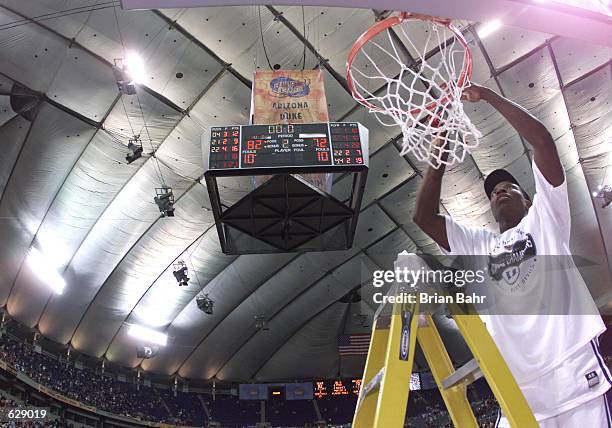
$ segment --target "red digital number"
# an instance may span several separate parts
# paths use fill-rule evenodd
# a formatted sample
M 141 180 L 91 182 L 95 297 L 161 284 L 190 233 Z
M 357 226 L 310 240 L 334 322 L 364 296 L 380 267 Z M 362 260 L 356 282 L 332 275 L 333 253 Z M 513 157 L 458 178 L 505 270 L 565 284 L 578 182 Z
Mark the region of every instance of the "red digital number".
M 358 148 L 360 147 L 360 143 L 358 142 L 353 142 L 352 145 L 353 148 Z
M 244 157 L 244 163 L 247 164 L 253 164 L 255 161 L 255 155 L 253 154 L 246 154 Z
M 327 148 L 328 146 L 327 139 L 325 138 L 315 138 L 314 140 L 317 148 Z
M 363 158 L 361 157 L 357 157 L 356 159 L 356 163 L 361 164 L 363 163 Z
M 346 158 L 346 163 L 349 164 L 351 163 L 351 158 L 349 157 Z
M 228 133 L 229 132 L 225 131 L 224 130 L 223 137 L 228 137 Z
M 329 158 L 328 156 L 328 152 L 317 152 L 317 160 L 320 162 L 327 162 Z
M 255 143 L 254 140 L 247 140 L 247 149 L 250 150 L 254 150 Z
M 237 130 L 235 130 L 232 132 L 232 136 L 237 137 L 239 136 L 239 131 Z
M 234 138 L 233 140 L 233 144 L 237 145 L 239 144 L 239 140 L 238 138 Z
M 353 128 L 352 131 L 352 133 L 358 133 L 359 131 L 359 129 L 357 128 Z
M 344 152 L 345 155 L 348 156 L 350 155 L 350 150 L 346 149 Z
M 234 160 L 238 160 L 238 153 L 235 153 L 231 155 L 232 159 Z
M 234 152 L 238 152 L 238 146 L 232 146 L 232 151 Z

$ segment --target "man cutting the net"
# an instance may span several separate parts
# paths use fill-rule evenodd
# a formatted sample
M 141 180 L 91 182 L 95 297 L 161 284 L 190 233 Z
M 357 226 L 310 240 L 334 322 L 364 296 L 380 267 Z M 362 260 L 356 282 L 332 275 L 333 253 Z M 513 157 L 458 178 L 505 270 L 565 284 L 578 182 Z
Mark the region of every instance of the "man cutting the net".
M 440 196 L 444 165 L 437 169 L 431 167 L 426 171 L 418 194 L 413 220 L 427 234 L 449 255 L 479 255 L 491 258 L 518 257 L 518 272 L 524 263 L 533 262 L 534 256 L 572 256 L 569 249 L 570 231 L 570 212 L 567 191 L 567 181 L 553 139 L 543 124 L 521 107 L 487 88 L 473 84 L 462 93 L 469 102 L 485 101 L 497 110 L 533 148 L 533 170 L 536 192 L 532 200 L 512 175 L 504 170 L 496 170 L 487 176 L 484 187 L 500 233 L 464 226 L 439 213 Z M 595 308 L 590 313 L 545 315 L 532 312 L 526 314 L 504 315 L 488 314 L 483 320 L 507 363 L 541 427 L 612 427 L 611 408 L 612 378 L 598 350 L 598 337 L 605 329 L 587 287 L 572 261 L 572 267 L 555 274 L 561 291 L 567 295 L 569 306 L 578 303 Z M 548 279 L 545 272 L 532 282 L 538 287 L 544 286 Z M 496 426 L 510 426 L 501 413 Z

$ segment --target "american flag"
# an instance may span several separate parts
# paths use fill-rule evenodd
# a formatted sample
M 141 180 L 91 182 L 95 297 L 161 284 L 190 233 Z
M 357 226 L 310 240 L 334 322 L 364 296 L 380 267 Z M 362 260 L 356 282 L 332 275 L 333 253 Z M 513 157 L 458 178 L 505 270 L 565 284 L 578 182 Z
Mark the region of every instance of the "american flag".
M 350 356 L 367 355 L 370 341 L 370 333 L 361 333 L 359 334 L 342 335 L 338 337 L 338 347 L 340 356 Z

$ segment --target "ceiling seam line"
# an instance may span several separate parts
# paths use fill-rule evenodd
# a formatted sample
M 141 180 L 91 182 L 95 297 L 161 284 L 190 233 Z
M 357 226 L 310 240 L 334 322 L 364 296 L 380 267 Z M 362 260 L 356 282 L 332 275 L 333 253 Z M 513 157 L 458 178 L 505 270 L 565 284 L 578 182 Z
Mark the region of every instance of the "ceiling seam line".
M 155 15 L 167 24 L 170 25 L 170 29 L 174 28 L 185 37 L 203 50 L 223 67 L 250 89 L 252 88 L 252 84 L 250 80 L 245 77 L 232 67 L 232 64 L 225 61 L 187 30 L 182 25 L 168 17 L 158 10 L 156 9 L 151 11 Z
M 498 74 L 496 69 L 478 34 L 476 30 L 472 26 L 471 30 L 472 36 L 476 42 L 488 66 L 491 76 L 494 80 L 499 90 L 501 95 L 505 97 L 505 93 L 498 78 Z M 531 155 L 525 142 L 522 136 L 519 133 L 519 137 L 525 153 L 529 161 L 532 162 Z
M 496 73 L 493 77 L 500 75 L 506 71 L 512 68 L 530 57 L 539 51 L 545 48 L 552 43 L 561 38 L 558 36 L 553 36 L 547 39 L 542 43 L 537 46 L 524 54 L 516 58 L 509 63 L 501 67 L 496 69 Z
M 580 76 L 571 81 L 566 84 L 561 83 L 563 84 L 562 89 L 566 89 L 598 72 L 612 64 L 612 60 L 609 60 Z
M 217 322 L 203 338 L 199 341 L 178 366 L 177 370 L 171 375 L 178 374 L 184 365 L 201 345 L 216 329 L 230 315 L 241 305 L 243 301 L 240 301 L 224 315 L 222 319 Z M 251 294 L 257 291 L 262 286 L 276 275 L 300 256 L 305 254 L 303 251 L 294 255 L 290 260 L 275 270 L 270 274 L 265 276 L 255 287 L 252 291 Z M 238 257 L 225 268 L 229 268 L 239 257 Z M 225 269 L 222 270 L 213 280 L 219 276 Z M 170 328 L 174 321 L 167 327 Z
M 85 235 L 79 244 L 69 261 L 64 271 L 64 274 L 85 242 L 96 225 L 119 195 L 144 166 L 152 158 L 150 158 L 140 166 L 136 168 L 133 174 L 122 184 L 120 189 L 115 194 L 94 222 L 92 226 Z M 166 142 L 169 136 L 179 125 L 186 115 L 184 114 L 172 127 L 160 143 L 154 153 Z M 39 318 L 38 323 L 42 318 L 51 299 L 49 298 Z M 212 86 L 207 85 L 204 90 L 208 91 Z M 104 130 L 104 120 L 101 123 L 101 129 Z
M 294 329 L 290 333 L 287 338 L 279 343 L 269 355 L 256 369 L 252 371 L 251 380 L 256 380 L 257 375 L 282 349 L 288 343 L 310 322 L 314 320 L 315 318 L 335 304 L 339 302 L 342 297 L 333 301 L 326 305 L 321 309 L 317 311 Z M 346 306 L 350 307 L 350 304 Z M 347 318 L 345 315 L 343 318 Z
M 66 106 L 48 97 L 45 93 L 35 90 L 34 90 L 27 85 L 12 77 L 8 75 L 3 72 L 0 72 L 0 76 L 2 76 L 8 79 L 14 83 L 19 85 L 26 89 L 36 96 L 41 102 L 45 102 L 79 120 L 95 128 L 99 128 L 102 124 L 102 122 L 97 122 Z
M 10 183 L 17 165 L 24 149 L 31 132 L 34 126 L 34 124 L 38 115 L 39 106 L 37 106 L 37 110 L 33 119 L 30 123 L 29 129 L 27 131 L 15 160 L 6 181 L 6 185 L 5 185 L 1 195 L 0 196 L 0 206 L 1 206 Z
M 102 353 L 102 357 L 105 358 L 106 354 L 112 345 L 115 339 L 123 326 L 131 316 L 135 309 L 140 303 L 144 297 L 169 268 L 175 264 L 189 249 L 193 245 L 200 239 L 204 237 L 214 226 L 215 228 L 215 222 L 210 226 L 187 246 L 184 250 L 180 252 L 178 256 L 174 258 L 172 262 L 162 270 L 160 274 L 156 277 L 142 294 L 136 303 L 132 307 L 129 312 L 124 318 L 119 327 L 115 332 L 112 337 L 109 341 L 103 354 Z M 142 364 L 143 358 L 137 367 Z M 189 299 L 189 303 L 193 302 Z M 197 249 L 197 247 L 193 250 Z M 198 293 L 202 291 L 200 290 Z
M 274 16 L 277 20 L 284 24 L 286 28 L 306 46 L 317 59 L 319 62 L 332 76 L 349 94 L 350 92 L 346 79 L 341 76 L 329 63 L 327 59 L 325 59 L 305 37 L 284 17 L 282 13 L 277 10 L 272 6 L 266 4 L 266 7 Z
M 103 120 L 95 127 L 95 131 L 73 164 L 58 187 L 43 216 L 32 238 L 28 248 L 31 248 L 35 241 L 39 232 L 55 202 L 63 189 L 65 184 L 78 164 L 86 150 L 90 147 L 90 145 L 95 138 L 103 123 Z M 8 304 L 16 283 L 23 269 L 26 257 L 21 260 L 19 268 L 15 277 L 13 280 L 6 303 Z M 118 95 L 108 108 L 103 118 L 104 121 L 108 116 L 118 101 L 121 95 Z M 39 318 L 35 325 L 38 325 Z
M 302 290 L 293 298 L 285 303 L 272 313 L 270 317 L 266 317 L 266 321 L 269 321 L 273 319 L 281 313 L 290 305 L 297 300 L 311 289 L 333 273 L 333 272 L 352 260 L 363 254 L 367 256 L 361 247 L 358 251 L 332 268 L 327 270 L 314 281 L 312 282 Z M 257 330 L 242 342 L 242 344 L 237 349 L 233 351 L 231 356 L 224 361 L 213 377 L 216 378 L 217 374 L 221 372 L 234 356 L 238 354 L 246 345 L 260 330 Z M 390 231 L 373 241 L 366 249 L 378 243 L 399 229 L 396 227 Z M 362 285 L 363 283 L 358 284 Z
M 606 242 L 601 226 L 601 222 L 594 198 L 590 197 L 593 190 L 591 186 L 582 162 L 579 160 L 580 167 L 586 183 L 589 194 L 589 198 L 596 218 L 598 229 L 602 244 L 609 273 L 612 274 L 612 268 L 610 264 Z M 570 111 L 564 91 L 563 84 L 560 72 L 552 46 L 548 44 L 548 51 L 551 58 L 564 103 L 564 105 L 571 123 Z M 575 131 L 575 127 L 572 123 L 571 130 L 577 154 L 580 158 L 580 153 L 578 147 L 578 143 Z M 565 180 L 567 180 L 566 176 Z
M 165 216 L 159 215 L 145 230 L 135 241 L 115 265 L 112 270 L 100 284 L 100 286 L 82 314 L 76 326 L 73 330 L 68 343 L 72 340 L 77 331 L 89 310 L 93 306 L 96 299 L 101 292 L 108 281 L 109 280 L 135 247 L 148 235 L 148 232 Z M 198 183 L 193 183 L 176 199 L 175 204 L 176 204 Z
M 113 65 L 112 63 L 84 46 L 75 40 L 71 39 L 59 32 L 27 16 L 20 13 L 5 5 L 0 5 L 3 8 L 16 15 L 21 17 L 42 28 L 46 31 L 67 42 L 69 50 L 73 46 L 78 47 L 89 55 L 112 69 Z M 138 85 L 143 88 L 143 90 L 159 100 L 177 112 L 184 113 L 184 110 L 182 109 L 173 102 L 145 85 Z
M 403 231 L 406 235 L 414 244 L 417 249 L 423 254 L 428 254 L 424 250 L 424 248 L 418 244 L 416 240 L 404 227 L 405 223 L 399 223 L 395 217 L 384 207 L 380 201 L 377 201 L 377 204 L 381 210 L 385 213 L 398 228 L 399 230 Z M 443 206 L 442 202 L 439 204 Z M 432 242 L 436 242 L 432 240 Z

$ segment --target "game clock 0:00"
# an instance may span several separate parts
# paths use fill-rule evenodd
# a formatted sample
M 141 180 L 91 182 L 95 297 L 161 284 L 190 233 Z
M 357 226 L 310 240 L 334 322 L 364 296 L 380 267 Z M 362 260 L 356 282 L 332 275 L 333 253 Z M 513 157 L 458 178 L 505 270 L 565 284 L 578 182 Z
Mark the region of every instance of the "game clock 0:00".
M 209 163 L 209 169 L 235 169 L 328 166 L 361 165 L 365 164 L 359 126 L 357 123 L 331 123 L 232 126 L 211 128 Z

